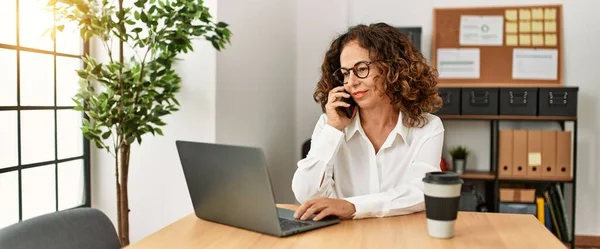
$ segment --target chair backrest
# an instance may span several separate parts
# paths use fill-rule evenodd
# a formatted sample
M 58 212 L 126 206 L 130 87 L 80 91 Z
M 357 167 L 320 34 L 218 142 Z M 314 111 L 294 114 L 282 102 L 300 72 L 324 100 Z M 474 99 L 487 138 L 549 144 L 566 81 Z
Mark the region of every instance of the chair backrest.
M 304 142 L 302 146 L 301 157 L 304 158 L 305 158 L 310 150 L 311 144 L 311 139 L 308 139 L 308 140 Z
M 32 218 L 7 227 L 0 230 L 0 248 L 23 249 L 45 248 L 46 249 L 77 249 L 81 248 L 94 249 L 116 249 L 121 248 L 118 236 L 112 223 L 106 215 L 97 209 L 89 208 L 77 208 L 47 214 Z

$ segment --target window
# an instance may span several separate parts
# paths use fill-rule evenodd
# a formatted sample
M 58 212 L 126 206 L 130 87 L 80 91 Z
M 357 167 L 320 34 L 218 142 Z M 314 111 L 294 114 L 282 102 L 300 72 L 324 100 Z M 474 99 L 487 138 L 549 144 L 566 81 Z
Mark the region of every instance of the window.
M 75 95 L 78 89 L 78 77 L 75 71 L 83 66 L 80 56 L 88 50 L 75 28 L 66 27 L 64 32 L 57 33 L 56 41 L 52 41 L 49 35 L 43 33 L 50 27 L 54 20 L 53 14 L 45 9 L 48 0 L 1 0 L 0 5 L 0 202 L 0 228 L 43 214 L 77 207 L 90 206 L 90 178 L 89 141 L 85 140 L 80 128 L 84 113 L 73 110 L 74 104 L 71 98 Z

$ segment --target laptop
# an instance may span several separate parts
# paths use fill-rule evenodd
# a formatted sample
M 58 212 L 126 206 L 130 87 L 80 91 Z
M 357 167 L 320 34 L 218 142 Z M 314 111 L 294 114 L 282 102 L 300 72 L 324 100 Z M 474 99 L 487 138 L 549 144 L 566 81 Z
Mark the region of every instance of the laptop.
M 201 219 L 248 230 L 279 237 L 283 237 L 339 223 L 339 218 L 331 216 L 317 222 L 311 221 L 312 217 L 304 221 L 293 218 L 294 211 L 276 207 L 271 183 L 263 151 L 259 148 L 205 143 L 186 141 L 175 141 L 196 217 Z

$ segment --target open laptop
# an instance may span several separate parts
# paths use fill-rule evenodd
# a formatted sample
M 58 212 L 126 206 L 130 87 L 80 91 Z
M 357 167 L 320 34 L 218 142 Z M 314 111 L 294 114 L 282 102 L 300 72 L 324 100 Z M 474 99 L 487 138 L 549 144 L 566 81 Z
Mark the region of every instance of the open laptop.
M 175 141 L 196 216 L 201 219 L 280 237 L 287 236 L 339 223 L 339 217 L 327 217 L 319 222 L 297 220 L 293 217 L 294 211 L 276 207 L 271 184 L 263 151 L 259 148 L 204 143 L 185 141 Z

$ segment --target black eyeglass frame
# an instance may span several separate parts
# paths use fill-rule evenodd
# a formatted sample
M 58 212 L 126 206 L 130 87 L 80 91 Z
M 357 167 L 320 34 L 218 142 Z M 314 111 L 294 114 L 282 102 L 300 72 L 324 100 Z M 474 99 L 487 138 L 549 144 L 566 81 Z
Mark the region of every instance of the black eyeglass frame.
M 355 63 L 353 67 L 351 68 L 345 68 L 341 67 L 334 71 L 334 73 L 332 73 L 332 77 L 333 77 L 339 82 L 345 84 L 344 80 L 340 80 L 339 77 L 336 76 L 336 74 L 342 70 L 346 70 L 350 72 L 350 71 L 357 77 L 361 79 L 367 78 L 369 76 L 370 72 L 370 65 L 378 61 L 360 61 L 356 63 Z M 367 74 L 364 76 L 363 77 L 359 76 L 357 72 L 356 71 L 358 65 L 360 65 L 361 64 L 366 64 L 367 68 Z

